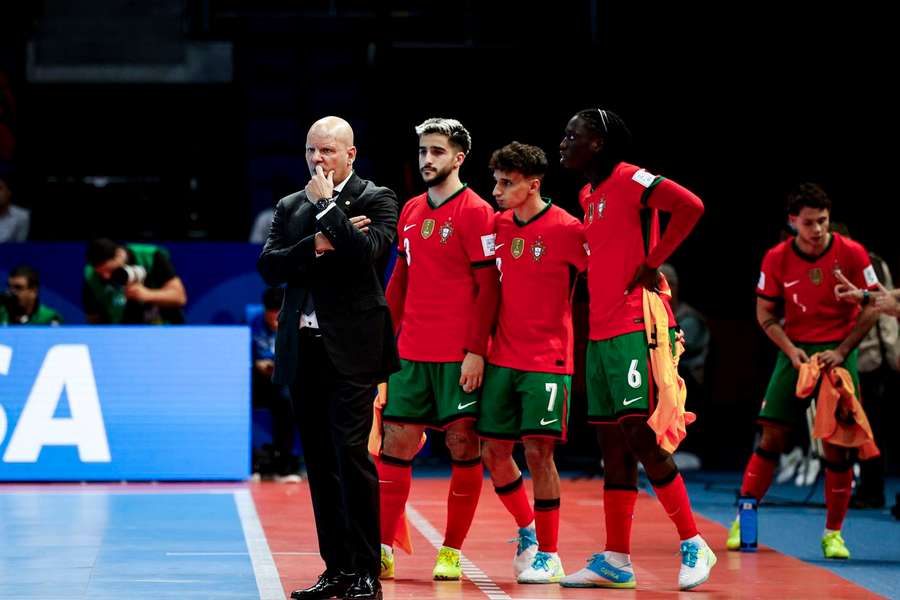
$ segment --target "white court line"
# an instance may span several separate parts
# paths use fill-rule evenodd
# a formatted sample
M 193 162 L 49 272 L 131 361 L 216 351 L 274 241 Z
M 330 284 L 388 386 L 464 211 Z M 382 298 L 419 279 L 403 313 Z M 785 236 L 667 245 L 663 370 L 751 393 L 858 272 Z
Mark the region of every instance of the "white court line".
M 247 556 L 249 552 L 166 552 L 165 556 Z
M 501 590 L 486 574 L 464 555 L 460 553 L 460 562 L 463 574 L 483 593 L 491 600 L 513 600 L 510 596 Z M 406 513 L 410 521 L 435 549 L 441 549 L 443 538 L 440 533 L 431 525 L 429 521 L 409 504 L 406 505 Z
M 196 551 L 192 552 L 166 552 L 166 556 L 247 556 L 249 552 L 207 552 Z M 319 556 L 320 552 L 271 552 L 271 556 Z
M 148 583 L 169 583 L 173 584 L 194 583 L 208 583 L 208 580 L 184 579 L 137 579 L 133 582 Z
M 260 600 L 285 600 L 283 587 L 250 493 L 248 490 L 234 490 L 234 497 L 260 595 Z

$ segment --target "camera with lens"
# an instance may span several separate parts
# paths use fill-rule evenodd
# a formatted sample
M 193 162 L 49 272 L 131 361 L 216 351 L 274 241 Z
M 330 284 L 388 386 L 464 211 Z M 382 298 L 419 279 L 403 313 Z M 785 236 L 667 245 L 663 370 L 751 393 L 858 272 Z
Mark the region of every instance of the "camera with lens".
M 117 285 L 122 286 L 130 285 L 135 283 L 142 284 L 146 278 L 147 272 L 144 267 L 137 265 L 125 265 L 113 271 L 110 278 L 111 282 Z

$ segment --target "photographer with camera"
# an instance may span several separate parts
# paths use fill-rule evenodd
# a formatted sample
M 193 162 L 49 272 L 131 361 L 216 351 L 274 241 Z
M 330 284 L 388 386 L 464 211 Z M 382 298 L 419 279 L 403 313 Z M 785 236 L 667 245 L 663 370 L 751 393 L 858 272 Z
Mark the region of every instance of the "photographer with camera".
M 186 305 L 187 297 L 182 281 L 177 275 L 165 249 L 150 244 L 136 244 L 120 245 L 106 238 L 91 240 L 87 248 L 87 264 L 84 271 L 83 302 L 87 322 L 93 324 L 184 324 L 182 308 Z
M 38 272 L 30 266 L 20 265 L 11 271 L 8 278 L 8 289 L 0 294 L 0 325 L 58 325 L 63 322 L 61 315 L 55 310 L 40 303 L 39 298 L 39 279 Z

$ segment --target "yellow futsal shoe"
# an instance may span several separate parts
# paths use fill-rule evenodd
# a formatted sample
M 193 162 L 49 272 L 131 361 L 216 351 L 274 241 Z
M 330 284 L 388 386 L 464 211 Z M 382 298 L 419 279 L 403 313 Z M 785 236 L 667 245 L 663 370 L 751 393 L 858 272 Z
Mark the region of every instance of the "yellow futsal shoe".
M 460 551 L 446 546 L 442 546 L 439 551 L 433 571 L 433 580 L 459 580 L 461 576 L 460 555 Z
M 825 559 L 849 559 L 850 555 L 849 551 L 841 535 L 840 531 L 832 531 L 824 535 L 821 541 L 821 545 Z
M 739 518 L 736 518 L 730 527 L 726 543 L 726 547 L 728 550 L 735 551 L 740 549 L 740 523 Z
M 394 578 L 394 556 L 391 548 L 382 544 L 381 547 L 381 566 L 379 578 L 383 580 Z

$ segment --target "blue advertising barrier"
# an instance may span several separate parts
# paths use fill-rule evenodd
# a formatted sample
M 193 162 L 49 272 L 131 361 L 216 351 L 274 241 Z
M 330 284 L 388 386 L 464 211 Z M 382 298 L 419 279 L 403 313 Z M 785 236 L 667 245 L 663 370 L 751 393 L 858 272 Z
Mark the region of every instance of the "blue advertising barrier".
M 179 480 L 239 480 L 249 476 L 250 394 L 250 344 L 248 327 L 0 327 L 0 481 Z
M 185 316 L 187 324 L 242 324 L 246 304 L 259 304 L 265 286 L 255 267 L 261 248 L 259 244 L 214 242 L 162 242 L 158 244 L 168 251 L 176 272 L 184 283 L 188 296 Z M 81 299 L 86 243 L 31 242 L 0 244 L 0 289 L 5 289 L 8 272 L 20 264 L 30 265 L 39 272 L 41 285 L 41 302 L 61 312 L 65 324 L 85 324 Z
M 185 285 L 188 297 L 185 315 L 187 324 L 211 324 L 222 325 L 243 323 L 247 304 L 260 304 L 265 285 L 256 270 L 256 263 L 262 248 L 260 244 L 216 242 L 164 242 L 157 244 L 167 249 L 176 272 Z M 42 303 L 60 312 L 66 325 L 85 324 L 82 302 L 83 273 L 85 261 L 86 243 L 31 242 L 0 244 L 0 290 L 5 289 L 7 276 L 12 269 L 21 264 L 26 264 L 38 270 L 41 284 L 40 298 Z M 392 247 L 386 271 L 385 284 L 396 259 L 396 248 Z

